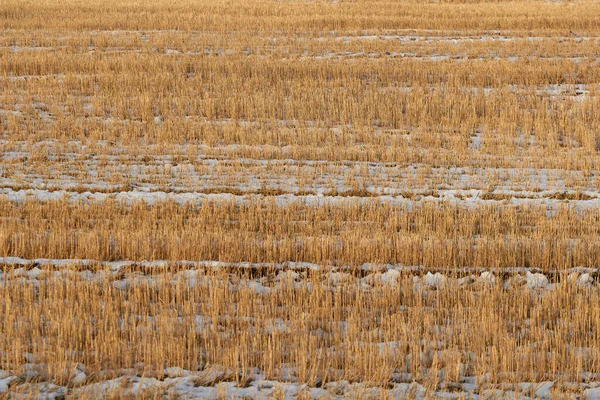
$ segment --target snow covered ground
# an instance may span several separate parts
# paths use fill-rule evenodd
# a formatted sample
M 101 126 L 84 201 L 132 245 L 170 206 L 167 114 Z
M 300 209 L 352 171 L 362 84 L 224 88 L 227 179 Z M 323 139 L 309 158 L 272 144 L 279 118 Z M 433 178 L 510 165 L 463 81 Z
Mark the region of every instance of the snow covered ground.
M 243 383 L 230 381 L 232 372 L 218 365 L 210 366 L 201 372 L 184 370 L 176 367 L 166 368 L 162 379 L 137 375 L 135 369 L 110 372 L 118 377 L 94 383 L 86 383 L 89 379 L 85 372 L 85 365 L 80 365 L 74 371 L 70 386 L 61 386 L 45 383 L 26 383 L 18 386 L 18 391 L 10 391 L 11 385 L 20 378 L 0 369 L 0 393 L 10 393 L 11 397 L 16 399 L 35 393 L 39 399 L 59 399 L 66 395 L 75 397 L 83 395 L 101 397 L 109 394 L 123 396 L 162 395 L 166 398 L 244 398 L 267 399 L 274 398 L 295 399 L 299 395 L 313 399 L 333 399 L 356 398 L 375 399 L 383 397 L 397 399 L 411 398 L 420 399 L 438 398 L 453 399 L 552 399 L 564 390 L 564 396 L 570 397 L 575 392 L 580 392 L 579 399 L 596 400 L 600 394 L 600 381 L 591 381 L 582 384 L 563 382 L 558 385 L 554 381 L 532 382 L 524 382 L 512 384 L 488 384 L 486 376 L 465 376 L 460 378 L 460 382 L 449 385 L 438 391 L 428 390 L 418 382 L 411 381 L 410 374 L 398 374 L 389 389 L 382 389 L 370 384 L 352 383 L 346 380 L 329 382 L 320 387 L 313 387 L 295 382 L 292 374 L 287 381 L 278 381 L 268 380 L 257 370 L 250 370 Z M 30 375 L 39 374 L 43 367 L 35 364 L 28 364 L 26 369 Z M 587 380 L 595 377 L 586 376 Z
M 470 267 L 452 268 L 450 273 L 446 267 L 432 268 L 374 263 L 365 264 L 360 267 L 336 267 L 303 262 L 269 263 L 232 263 L 216 261 L 191 261 L 187 260 L 171 261 L 166 260 L 148 261 L 109 261 L 82 259 L 25 259 L 18 257 L 0 257 L 0 265 L 10 269 L 0 273 L 0 280 L 15 277 L 23 277 L 34 279 L 47 274 L 58 276 L 68 275 L 78 273 L 82 279 L 102 281 L 108 277 L 118 277 L 125 271 L 136 271 L 141 274 L 151 276 L 165 271 L 174 266 L 184 270 L 173 275 L 174 282 L 180 277 L 194 281 L 205 270 L 219 271 L 255 270 L 258 274 L 277 271 L 281 278 L 288 277 L 298 280 L 311 271 L 325 274 L 326 282 L 336 285 L 343 281 L 354 280 L 367 288 L 371 285 L 394 284 L 399 277 L 408 275 L 413 276 L 414 288 L 433 288 L 456 285 L 467 287 L 477 283 L 493 286 L 497 283 L 506 288 L 521 286 L 533 289 L 553 289 L 558 282 L 564 281 L 584 287 L 591 286 L 598 282 L 600 271 L 596 268 L 578 267 L 570 269 L 544 271 L 530 267 L 490 268 Z M 262 283 L 259 278 L 255 283 Z

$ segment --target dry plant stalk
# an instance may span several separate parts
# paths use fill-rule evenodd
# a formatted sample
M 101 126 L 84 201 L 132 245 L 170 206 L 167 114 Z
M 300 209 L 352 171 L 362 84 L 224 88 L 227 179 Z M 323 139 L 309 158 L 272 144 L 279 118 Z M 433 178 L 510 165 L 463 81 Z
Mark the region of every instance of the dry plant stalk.
M 316 0 L 41 1 L 3 0 L 0 4 L 0 390 L 14 397 L 64 396 L 78 398 L 276 397 L 424 398 L 452 392 L 459 396 L 597 396 L 600 385 L 598 274 L 600 262 L 600 3 L 590 0 L 560 2 L 451 0 L 436 1 Z

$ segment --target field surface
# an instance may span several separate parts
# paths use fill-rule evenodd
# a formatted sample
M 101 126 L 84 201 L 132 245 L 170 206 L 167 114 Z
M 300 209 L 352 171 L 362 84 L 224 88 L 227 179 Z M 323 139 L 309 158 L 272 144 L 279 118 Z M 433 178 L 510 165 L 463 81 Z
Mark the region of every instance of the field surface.
M 600 4 L 596 1 L 548 1 L 248 0 L 40 0 L 4 0 L 0 2 L 0 397 L 15 399 L 105 398 L 448 399 L 600 399 Z

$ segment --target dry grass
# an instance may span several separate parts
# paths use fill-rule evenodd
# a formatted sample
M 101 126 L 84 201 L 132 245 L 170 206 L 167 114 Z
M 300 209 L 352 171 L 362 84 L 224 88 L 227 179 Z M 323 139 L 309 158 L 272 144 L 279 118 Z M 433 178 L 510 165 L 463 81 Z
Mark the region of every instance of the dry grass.
M 492 268 L 517 267 L 532 267 L 544 270 L 563 270 L 580 266 L 599 268 L 600 234 L 600 214 L 598 210 L 580 211 L 566 205 L 551 213 L 543 206 L 485 206 L 469 209 L 459 205 L 423 203 L 419 205 L 394 205 L 366 199 L 349 199 L 339 204 L 310 205 L 299 201 L 285 205 L 279 205 L 269 197 L 238 204 L 233 201 L 205 201 L 197 208 L 190 205 L 181 206 L 171 202 L 158 202 L 153 207 L 140 202 L 129 206 L 115 202 L 70 205 L 67 201 L 47 202 L 29 201 L 22 204 L 0 200 L 0 212 L 5 218 L 0 221 L 0 256 L 14 256 L 30 259 L 38 258 L 116 260 L 212 260 L 230 262 L 281 263 L 287 261 L 309 262 L 325 265 L 359 267 L 365 263 L 422 265 L 428 268 L 450 270 L 464 266 Z
M 438 393 L 547 396 L 542 381 L 553 381 L 552 397 L 592 396 L 600 382 L 597 269 L 600 265 L 600 5 L 593 1 L 391 1 L 375 0 L 109 1 L 5 0 L 0 5 L 0 333 L 0 395 L 39 397 L 49 393 L 76 398 L 174 398 L 186 394 L 207 397 L 270 396 L 377 398 L 432 397 Z
M 401 277 L 392 285 L 375 285 L 368 290 L 351 277 L 343 284 L 333 285 L 326 274 L 312 271 L 299 280 L 282 273 L 276 278 L 266 278 L 261 281 L 271 290 L 257 292 L 243 272 L 197 272 L 195 285 L 167 270 L 148 279 L 132 280 L 125 291 L 109 279 L 87 280 L 71 275 L 55 277 L 51 271 L 41 273 L 36 281 L 20 281 L 13 272 L 7 270 L 7 284 L 1 290 L 3 333 L 0 347 L 3 355 L 1 369 L 20 371 L 25 382 L 50 381 L 70 387 L 78 363 L 85 365 L 86 380 L 74 385 L 90 384 L 126 374 L 162 380 L 166 378 L 165 368 L 176 366 L 192 371 L 197 386 L 210 386 L 224 380 L 242 383 L 248 366 L 256 367 L 269 380 L 290 380 L 324 388 L 328 382 L 357 381 L 381 387 L 402 379 L 416 380 L 430 390 L 440 390 L 440 386 L 460 382 L 461 376 L 480 376 L 482 390 L 495 384 L 545 381 L 584 382 L 582 371 L 597 373 L 600 369 L 597 346 L 600 316 L 597 287 L 579 288 L 566 280 L 553 290 L 535 293 L 519 288 L 503 288 L 499 285 L 468 289 L 454 285 L 436 289 L 414 289 L 412 276 Z M 31 371 L 31 363 L 44 369 Z

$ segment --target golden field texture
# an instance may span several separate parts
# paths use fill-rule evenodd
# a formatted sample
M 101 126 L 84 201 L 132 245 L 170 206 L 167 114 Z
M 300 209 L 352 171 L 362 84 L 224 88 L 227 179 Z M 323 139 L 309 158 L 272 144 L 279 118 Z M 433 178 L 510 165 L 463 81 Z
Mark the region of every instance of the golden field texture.
M 0 395 L 9 398 L 595 398 L 600 398 L 600 3 L 593 1 L 553 1 L 217 0 L 147 1 L 2 0 L 0 8 Z
M 599 288 L 581 287 L 566 279 L 553 289 L 534 296 L 518 285 L 507 287 L 487 282 L 464 284 L 447 281 L 445 286 L 415 288 L 414 276 L 399 276 L 387 283 L 378 283 L 375 272 L 362 281 L 349 273 L 305 273 L 229 271 L 183 273 L 174 268 L 161 269 L 147 275 L 131 270 L 118 277 L 80 275 L 76 266 L 67 266 L 57 275 L 51 270 L 37 271 L 35 283 L 23 280 L 28 274 L 9 273 L 10 286 L 1 288 L 3 331 L 0 346 L 3 356 L 1 368 L 16 370 L 15 391 L 35 390 L 31 382 L 49 381 L 68 388 L 74 396 L 122 395 L 126 387 L 104 388 L 97 383 L 125 376 L 146 378 L 154 396 L 176 393 L 178 366 L 192 373 L 184 378 L 191 389 L 221 384 L 227 398 L 226 382 L 235 382 L 236 387 L 248 388 L 259 370 L 265 380 L 307 384 L 298 393 L 310 397 L 310 388 L 319 387 L 318 396 L 337 395 L 383 397 L 410 397 L 410 392 L 463 392 L 464 376 L 471 376 L 480 390 L 519 388 L 519 382 L 555 381 L 554 394 L 566 397 L 581 394 L 585 387 L 576 383 L 588 381 L 581 371 L 596 371 L 600 368 L 597 333 L 600 328 Z M 403 392 L 394 385 L 420 382 Z M 277 398 L 277 383 L 266 392 Z M 519 390 L 522 395 L 533 394 L 526 388 Z
M 597 210 L 579 211 L 562 207 L 551 215 L 541 206 L 504 207 L 482 206 L 471 209 L 462 206 L 422 202 L 410 209 L 406 206 L 365 201 L 348 200 L 336 205 L 309 205 L 299 202 L 283 205 L 268 199 L 236 204 L 231 201 L 203 201 L 200 207 L 183 206 L 167 201 L 150 206 L 144 203 L 135 203 L 130 206 L 112 201 L 70 205 L 65 201 L 0 202 L 0 210 L 6 218 L 0 222 L 1 256 L 6 257 L 103 260 L 108 261 L 177 260 L 213 260 L 223 262 L 246 262 L 272 264 L 289 261 L 355 269 L 369 263 L 427 267 L 427 271 L 442 270 L 450 272 L 459 267 L 481 267 L 491 271 L 496 268 L 529 267 L 555 273 L 582 266 L 600 268 L 600 216 Z

